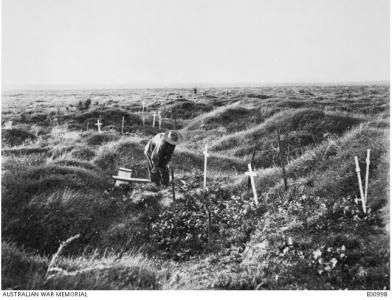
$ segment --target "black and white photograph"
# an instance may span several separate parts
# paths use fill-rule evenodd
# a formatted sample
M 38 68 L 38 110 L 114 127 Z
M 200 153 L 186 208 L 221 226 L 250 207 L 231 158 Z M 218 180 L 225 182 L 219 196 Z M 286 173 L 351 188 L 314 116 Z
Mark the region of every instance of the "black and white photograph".
M 162 294 L 176 290 L 189 291 L 180 298 L 192 297 L 196 291 L 227 291 L 219 297 L 233 295 L 233 290 L 249 290 L 235 296 L 262 299 L 286 290 L 298 296 L 305 291 L 342 291 L 339 295 L 346 298 L 355 293 L 361 298 L 387 298 L 390 290 L 390 0 L 1 0 L 1 298 L 94 298 L 102 293 L 115 299 L 144 298 L 135 291 L 155 290 Z

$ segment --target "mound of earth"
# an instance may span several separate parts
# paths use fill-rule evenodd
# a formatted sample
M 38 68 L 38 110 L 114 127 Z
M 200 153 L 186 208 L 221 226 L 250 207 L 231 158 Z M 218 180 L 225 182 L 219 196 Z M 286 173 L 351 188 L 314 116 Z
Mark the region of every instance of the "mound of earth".
M 195 117 L 203 113 L 213 110 L 213 106 L 210 104 L 202 102 L 195 102 L 187 100 L 183 101 L 181 101 L 174 104 L 168 106 L 167 109 L 168 111 L 173 113 L 173 117 L 176 116 L 177 118 L 186 119 L 190 119 Z

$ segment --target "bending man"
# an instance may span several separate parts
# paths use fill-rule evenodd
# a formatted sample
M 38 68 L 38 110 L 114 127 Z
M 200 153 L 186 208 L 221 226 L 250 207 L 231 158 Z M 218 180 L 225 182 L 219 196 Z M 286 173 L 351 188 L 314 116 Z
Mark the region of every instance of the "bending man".
M 150 180 L 158 186 L 162 184 L 165 186 L 169 186 L 169 173 L 168 164 L 171 159 L 176 145 L 180 144 L 183 140 L 183 136 L 177 131 L 171 130 L 164 133 L 160 133 L 150 140 L 145 147 L 144 153 L 147 159 L 149 170 Z

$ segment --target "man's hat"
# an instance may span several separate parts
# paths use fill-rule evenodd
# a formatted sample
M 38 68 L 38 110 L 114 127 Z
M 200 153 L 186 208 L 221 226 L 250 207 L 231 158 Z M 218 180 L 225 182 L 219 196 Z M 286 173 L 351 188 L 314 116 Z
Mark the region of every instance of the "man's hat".
M 164 137 L 163 137 L 165 141 L 169 143 L 169 144 L 176 145 L 180 144 L 183 140 L 184 139 L 182 134 L 178 131 L 174 130 L 169 130 L 164 133 Z

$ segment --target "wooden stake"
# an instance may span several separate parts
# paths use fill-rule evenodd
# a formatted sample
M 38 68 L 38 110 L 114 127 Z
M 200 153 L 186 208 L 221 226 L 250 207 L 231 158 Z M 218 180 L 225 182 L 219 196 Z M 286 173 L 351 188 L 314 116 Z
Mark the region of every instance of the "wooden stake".
M 161 113 L 162 112 L 158 111 L 158 117 L 159 129 L 161 129 L 162 120 Z
M 155 111 L 154 110 L 153 118 L 153 122 L 152 127 L 155 127 L 155 120 L 157 115 Z
M 145 101 L 143 97 L 142 99 L 142 121 L 144 127 L 145 124 Z
M 124 134 L 124 122 L 125 118 L 123 115 L 122 119 L 122 123 L 121 134 Z
M 255 166 L 254 161 L 255 160 L 255 156 L 257 148 L 255 147 L 252 154 L 251 162 L 251 166 L 254 170 Z M 248 181 L 248 191 L 250 190 L 251 186 L 251 180 L 249 176 Z
M 359 157 L 355 156 L 355 161 L 356 169 L 355 169 L 357 173 L 359 187 L 360 193 L 362 204 L 363 211 L 366 215 L 366 209 L 364 195 L 362 185 L 360 171 L 358 160 L 358 158 Z
M 172 184 L 172 189 L 173 203 L 175 203 L 175 191 L 174 176 L 174 168 L 175 167 L 171 166 L 171 170 Z
M 203 152 L 205 158 L 204 161 L 204 183 L 203 187 L 204 185 L 204 190 L 206 190 L 206 185 L 207 169 L 207 159 L 209 156 L 208 152 L 208 148 L 207 144 L 205 144 L 205 148 Z
M 280 157 L 280 161 L 282 169 L 283 178 L 284 182 L 285 190 L 286 192 L 288 188 L 286 174 L 285 169 L 285 165 L 283 155 L 283 150 L 281 144 L 280 135 L 280 131 L 278 127 L 277 129 L 277 137 L 279 149 Z
M 366 167 L 366 171 L 365 184 L 365 193 L 364 197 L 365 201 L 365 207 L 366 207 L 368 191 L 368 185 L 369 173 L 370 157 L 370 149 L 367 149 Z
M 252 171 L 252 168 L 250 162 L 248 165 L 248 169 L 249 171 L 245 173 L 250 177 L 253 192 L 255 204 L 259 204 L 257 196 L 257 193 L 254 180 L 254 177 L 257 176 L 256 172 Z

